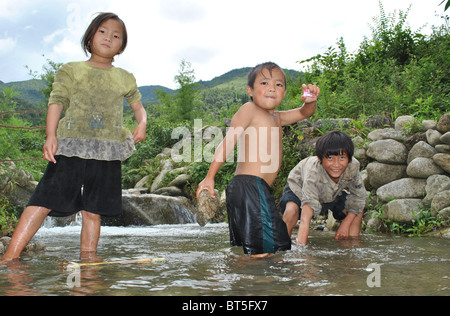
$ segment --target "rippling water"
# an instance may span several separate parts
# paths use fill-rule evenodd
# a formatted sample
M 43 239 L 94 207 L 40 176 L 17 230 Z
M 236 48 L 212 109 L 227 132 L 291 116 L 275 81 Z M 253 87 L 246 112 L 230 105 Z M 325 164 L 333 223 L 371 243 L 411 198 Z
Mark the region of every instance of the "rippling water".
M 260 295 L 278 296 L 305 295 L 450 295 L 450 243 L 449 239 L 427 238 L 411 238 L 382 235 L 362 235 L 359 241 L 333 241 L 334 233 L 313 231 L 307 247 L 295 247 L 291 251 L 277 254 L 265 259 L 252 259 L 244 255 L 240 247 L 229 247 L 228 228 L 226 224 L 216 224 L 203 227 L 196 225 L 175 225 L 148 227 L 103 227 L 98 254 L 105 261 L 164 257 L 163 262 L 115 264 L 80 268 L 80 270 L 68 270 L 59 263 L 66 261 L 79 262 L 79 243 L 80 227 L 42 228 L 35 237 L 48 245 L 44 253 L 24 256 L 20 262 L 13 265 L 0 266 L 0 295 L 163 295 L 167 296 L 230 295 L 237 296 Z M 377 264 L 379 271 L 367 267 L 372 264 Z M 78 279 L 80 287 L 73 287 Z

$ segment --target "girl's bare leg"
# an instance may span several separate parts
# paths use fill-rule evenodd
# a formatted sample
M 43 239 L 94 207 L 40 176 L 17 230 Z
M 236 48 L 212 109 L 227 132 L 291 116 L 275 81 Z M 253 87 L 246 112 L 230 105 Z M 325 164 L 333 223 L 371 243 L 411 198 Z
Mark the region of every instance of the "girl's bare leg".
M 96 214 L 90 213 L 82 210 L 82 220 L 81 243 L 81 253 L 92 252 L 96 252 L 100 236 L 101 226 L 101 216 Z
M 10 261 L 19 258 L 21 253 L 40 228 L 43 222 L 51 210 L 41 207 L 30 206 L 26 208 L 20 218 L 17 226 L 10 242 L 7 250 L 2 258 L 2 261 Z

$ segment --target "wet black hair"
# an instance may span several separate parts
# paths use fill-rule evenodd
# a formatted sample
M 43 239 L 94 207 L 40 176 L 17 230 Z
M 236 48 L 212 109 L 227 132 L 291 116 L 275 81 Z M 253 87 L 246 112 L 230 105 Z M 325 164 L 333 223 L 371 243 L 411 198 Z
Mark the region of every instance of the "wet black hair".
M 354 154 L 354 146 L 353 142 L 349 136 L 345 133 L 338 131 L 332 131 L 320 137 L 316 143 L 316 156 L 322 161 L 323 159 L 333 155 L 342 155 L 343 153 L 347 153 L 350 163 Z
M 118 21 L 122 26 L 123 30 L 122 41 L 122 45 L 120 51 L 117 53 L 119 54 L 123 53 L 127 45 L 127 41 L 128 37 L 127 34 L 127 30 L 125 24 L 116 14 L 112 13 L 99 13 L 93 20 L 87 29 L 83 37 L 81 42 L 82 48 L 86 55 L 88 55 L 88 53 L 92 54 L 90 43 L 94 37 L 101 24 L 110 19 L 114 19 Z

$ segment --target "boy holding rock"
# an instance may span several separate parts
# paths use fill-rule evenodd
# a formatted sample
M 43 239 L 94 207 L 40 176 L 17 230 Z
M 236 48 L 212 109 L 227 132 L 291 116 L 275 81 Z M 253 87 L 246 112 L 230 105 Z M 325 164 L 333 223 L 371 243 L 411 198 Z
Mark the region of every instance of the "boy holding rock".
M 243 246 L 244 253 L 253 255 L 257 257 L 264 257 L 272 253 L 291 249 L 291 241 L 285 224 L 279 214 L 273 197 L 269 190 L 275 179 L 281 166 L 282 152 L 282 126 L 289 125 L 308 118 L 313 115 L 316 109 L 316 101 L 321 89 L 313 85 L 303 85 L 304 95 L 301 99 L 306 103 L 300 108 L 288 111 L 276 111 L 286 93 L 286 77 L 284 71 L 277 65 L 273 63 L 264 63 L 253 68 L 248 77 L 247 92 L 253 101 L 244 104 L 234 116 L 231 123 L 231 127 L 222 143 L 217 148 L 207 176 L 199 185 L 197 196 L 204 190 L 208 190 L 214 197 L 214 178 L 239 141 L 239 157 L 235 176 L 227 188 L 227 210 L 229 221 L 230 237 L 232 246 Z M 310 94 L 305 94 L 309 88 Z

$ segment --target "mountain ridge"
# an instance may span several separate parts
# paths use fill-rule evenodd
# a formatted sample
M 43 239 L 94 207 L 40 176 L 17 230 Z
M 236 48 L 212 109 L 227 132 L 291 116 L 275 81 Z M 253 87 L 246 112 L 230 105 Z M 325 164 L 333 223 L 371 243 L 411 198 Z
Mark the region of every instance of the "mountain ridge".
M 24 102 L 24 106 L 38 107 L 40 103 L 44 102 L 46 98 L 38 91 L 45 87 L 44 81 L 36 79 L 32 79 L 28 80 L 12 82 L 6 83 L 0 80 L 0 89 L 6 87 L 10 88 L 14 85 L 14 90 L 21 92 L 16 98 L 15 100 Z M 242 67 L 244 68 L 233 69 L 225 73 L 210 80 L 206 81 L 201 80 L 197 81 L 201 89 L 224 88 L 230 88 L 243 89 L 244 92 L 248 73 L 253 68 L 249 67 Z M 171 95 L 177 91 L 160 85 L 146 85 L 138 87 L 142 95 L 142 102 L 145 104 L 157 102 L 157 96 L 155 92 L 158 90 L 163 90 Z M 299 72 L 292 70 L 287 70 L 287 73 L 292 77 L 298 76 Z

